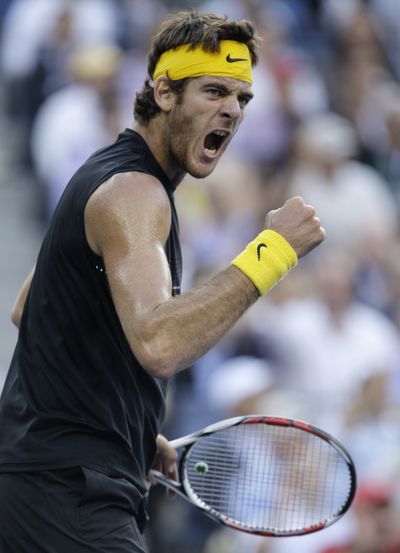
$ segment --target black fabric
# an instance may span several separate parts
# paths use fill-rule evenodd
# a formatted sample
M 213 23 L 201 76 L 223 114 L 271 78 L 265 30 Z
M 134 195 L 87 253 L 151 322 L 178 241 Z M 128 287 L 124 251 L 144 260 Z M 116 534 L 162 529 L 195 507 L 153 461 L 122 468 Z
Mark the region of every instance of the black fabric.
M 25 473 L 21 472 L 0 474 L 0 553 L 147 553 L 147 547 L 138 525 L 136 518 L 129 508 L 129 493 L 133 485 L 122 479 L 113 479 L 89 469 L 76 468 L 51 471 Z
M 174 296 L 180 292 L 181 264 L 177 218 L 173 201 L 173 187 L 141 137 L 128 128 L 120 135 L 115 143 L 93 154 L 71 179 L 57 207 L 39 254 L 34 276 L 22 318 L 18 340 L 0 401 L 0 472 L 43 470 L 77 466 L 86 466 L 110 476 L 126 478 L 137 490 L 137 507 L 146 491 L 146 476 L 155 456 L 155 440 L 164 411 L 164 383 L 153 378 L 139 365 L 127 342 L 113 304 L 102 259 L 91 250 L 86 240 L 84 226 L 84 208 L 90 196 L 99 186 L 116 173 L 138 171 L 153 175 L 162 183 L 170 199 L 172 214 L 172 225 L 165 248 L 171 271 Z

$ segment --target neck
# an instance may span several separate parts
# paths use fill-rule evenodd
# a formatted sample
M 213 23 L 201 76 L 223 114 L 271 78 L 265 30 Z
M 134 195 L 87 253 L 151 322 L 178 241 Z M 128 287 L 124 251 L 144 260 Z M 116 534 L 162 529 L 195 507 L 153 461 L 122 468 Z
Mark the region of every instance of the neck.
M 139 134 L 147 144 L 156 160 L 175 188 L 182 180 L 186 173 L 184 169 L 177 164 L 171 155 L 168 146 L 168 140 L 164 136 L 164 126 L 159 117 L 155 117 L 146 126 L 136 122 L 133 126 L 133 130 Z

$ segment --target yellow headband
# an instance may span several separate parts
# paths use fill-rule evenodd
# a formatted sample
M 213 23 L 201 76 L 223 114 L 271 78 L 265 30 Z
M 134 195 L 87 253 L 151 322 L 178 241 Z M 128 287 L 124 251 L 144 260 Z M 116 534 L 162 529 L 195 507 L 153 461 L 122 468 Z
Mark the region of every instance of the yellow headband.
M 224 40 L 220 42 L 220 52 L 206 52 L 201 45 L 191 49 L 190 45 L 185 44 L 173 49 L 168 50 L 161 55 L 156 65 L 154 73 L 154 80 L 161 76 L 167 76 L 172 80 L 176 80 L 188 77 L 213 76 L 232 77 L 252 84 L 252 67 L 250 53 L 247 45 L 241 42 L 229 40 Z

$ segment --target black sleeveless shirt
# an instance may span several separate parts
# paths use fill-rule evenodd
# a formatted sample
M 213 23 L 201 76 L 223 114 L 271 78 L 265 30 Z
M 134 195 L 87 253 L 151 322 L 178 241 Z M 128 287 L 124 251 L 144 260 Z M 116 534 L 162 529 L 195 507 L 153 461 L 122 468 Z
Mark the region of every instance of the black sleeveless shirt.
M 146 490 L 146 476 L 155 456 L 155 441 L 164 412 L 164 383 L 150 376 L 139 364 L 129 346 L 113 304 L 102 259 L 93 252 L 87 243 L 84 226 L 84 211 L 87 201 L 96 189 L 114 174 L 135 171 L 151 174 L 162 183 L 169 197 L 172 211 L 172 223 L 165 249 L 171 272 L 174 295 L 179 293 L 181 278 L 181 254 L 178 235 L 178 223 L 173 200 L 173 187 L 140 135 L 127 128 L 113 144 L 94 153 L 73 177 L 67 186 L 55 212 L 39 253 L 36 268 L 23 313 L 18 340 L 0 401 L 0 472 L 41 470 L 80 466 L 85 466 L 112 476 L 123 477 L 132 482 L 142 496 Z

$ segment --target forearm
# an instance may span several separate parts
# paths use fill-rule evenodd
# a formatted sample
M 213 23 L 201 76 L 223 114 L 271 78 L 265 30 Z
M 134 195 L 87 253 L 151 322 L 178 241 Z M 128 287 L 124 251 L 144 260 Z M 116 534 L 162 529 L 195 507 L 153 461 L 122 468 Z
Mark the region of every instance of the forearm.
M 213 347 L 251 305 L 255 302 L 259 295 L 255 286 L 240 270 L 232 266 L 213 277 L 210 281 L 178 297 L 172 298 L 158 305 L 142 322 L 140 340 L 140 349 L 145 368 L 155 376 L 162 377 L 168 377 L 189 366 Z M 133 340 L 133 351 L 137 346 L 137 340 Z
M 123 330 L 132 350 L 140 364 L 154 377 L 166 378 L 190 365 L 210 349 L 235 323 L 260 295 L 267 293 L 296 264 L 297 260 L 322 241 L 325 234 L 311 206 L 307 206 L 301 198 L 292 198 L 280 209 L 268 214 L 265 229 L 232 261 L 232 265 L 201 286 L 179 297 L 171 297 L 171 275 L 164 249 L 165 238 L 170 229 L 163 219 L 157 223 L 162 231 L 155 232 L 153 226 L 148 223 L 155 218 L 146 218 L 136 232 L 126 233 L 127 222 L 116 224 L 101 238 L 98 253 L 105 261 L 106 272 L 113 299 Z M 150 202 L 146 207 L 151 210 L 154 203 Z M 135 240 L 140 230 L 141 241 Z

